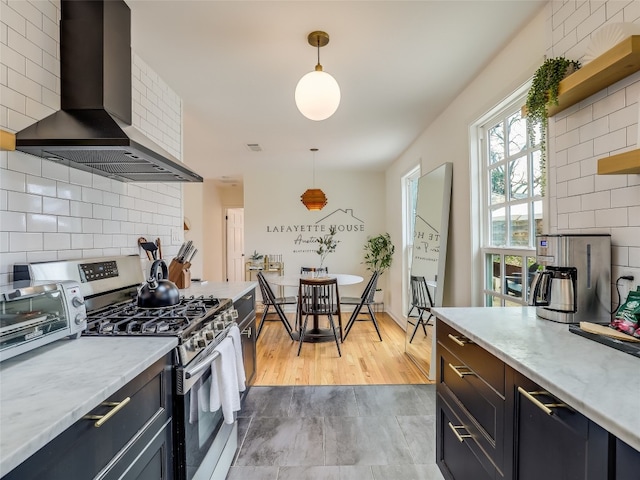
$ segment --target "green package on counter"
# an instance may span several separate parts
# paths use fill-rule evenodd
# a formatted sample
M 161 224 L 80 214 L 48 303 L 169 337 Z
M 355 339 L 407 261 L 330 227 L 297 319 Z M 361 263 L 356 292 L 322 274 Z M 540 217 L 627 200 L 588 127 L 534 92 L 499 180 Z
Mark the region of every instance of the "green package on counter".
M 638 290 L 629 292 L 628 296 L 625 302 L 621 304 L 617 311 L 614 318 L 611 323 L 611 327 L 633 336 L 639 330 L 640 314 L 640 287 Z

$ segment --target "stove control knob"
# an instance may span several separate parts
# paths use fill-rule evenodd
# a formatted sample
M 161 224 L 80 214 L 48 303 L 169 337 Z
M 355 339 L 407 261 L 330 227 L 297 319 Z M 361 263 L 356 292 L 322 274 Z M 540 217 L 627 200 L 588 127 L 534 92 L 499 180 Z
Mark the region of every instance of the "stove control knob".
M 208 330 L 204 332 L 205 339 L 209 341 L 213 340 L 215 336 L 214 332 L 212 330 Z
M 81 297 L 73 297 L 72 301 L 71 302 L 73 306 L 77 308 L 85 304 L 85 302 L 83 298 Z
M 196 341 L 196 346 L 202 348 L 206 346 L 206 342 L 204 338 L 201 336 L 199 336 L 194 339 L 195 343 Z

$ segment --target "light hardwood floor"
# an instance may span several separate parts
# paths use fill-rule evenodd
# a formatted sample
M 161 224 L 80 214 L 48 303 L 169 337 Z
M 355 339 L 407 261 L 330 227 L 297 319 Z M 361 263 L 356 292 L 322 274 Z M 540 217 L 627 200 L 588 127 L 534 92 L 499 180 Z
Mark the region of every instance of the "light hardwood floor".
M 339 357 L 335 342 L 315 343 L 303 343 L 301 353 L 297 356 L 298 343 L 292 341 L 287 335 L 280 321 L 267 321 L 257 343 L 257 354 L 258 370 L 254 385 L 265 386 L 296 385 L 357 385 L 426 384 L 431 383 L 405 354 L 405 333 L 386 313 L 377 313 L 376 317 L 379 324 L 383 341 L 378 340 L 372 321 L 359 321 L 355 324 L 345 342 L 341 343 L 342 357 Z M 345 313 L 342 317 L 345 326 L 350 314 Z M 294 314 L 287 314 L 292 325 Z M 262 313 L 258 312 L 258 321 Z

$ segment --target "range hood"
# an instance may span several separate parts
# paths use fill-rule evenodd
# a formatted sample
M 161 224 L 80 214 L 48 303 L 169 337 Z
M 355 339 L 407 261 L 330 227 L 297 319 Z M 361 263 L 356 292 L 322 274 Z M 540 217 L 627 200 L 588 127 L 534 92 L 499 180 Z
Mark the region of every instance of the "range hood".
M 86 171 L 127 182 L 202 182 L 203 178 L 191 170 L 180 161 L 132 126 L 131 20 L 130 9 L 123 0 L 61 0 L 60 44 L 61 110 L 32 125 L 16 134 L 16 149 L 28 153 Z

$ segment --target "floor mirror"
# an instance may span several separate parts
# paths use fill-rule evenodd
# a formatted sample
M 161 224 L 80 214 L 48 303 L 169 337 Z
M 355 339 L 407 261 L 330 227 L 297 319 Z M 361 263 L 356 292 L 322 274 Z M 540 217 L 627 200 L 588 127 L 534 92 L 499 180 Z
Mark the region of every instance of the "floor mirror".
M 441 307 L 444 289 L 445 272 L 452 178 L 452 163 L 447 162 L 419 178 L 416 210 L 414 222 L 414 237 L 410 272 L 411 276 L 424 277 L 433 305 Z M 419 312 L 414 308 L 407 320 L 405 352 L 430 380 L 435 380 L 436 371 L 435 356 L 435 318 L 429 319 L 428 326 L 418 323 Z M 423 315 L 423 320 L 426 324 L 430 314 L 426 311 Z M 412 292 L 409 291 L 409 311 L 411 310 Z

